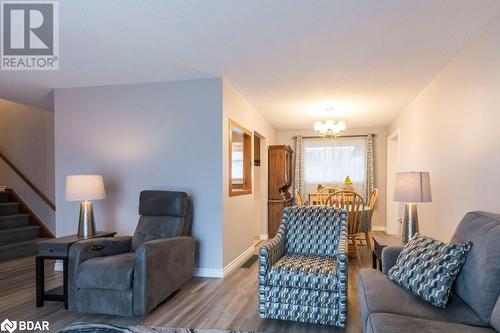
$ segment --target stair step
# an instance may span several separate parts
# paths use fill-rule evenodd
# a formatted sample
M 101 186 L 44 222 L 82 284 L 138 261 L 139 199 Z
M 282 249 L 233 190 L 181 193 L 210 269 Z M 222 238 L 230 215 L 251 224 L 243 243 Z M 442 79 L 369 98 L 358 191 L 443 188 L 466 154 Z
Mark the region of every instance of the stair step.
M 29 221 L 30 215 L 28 214 L 15 214 L 17 215 L 12 215 L 0 216 L 0 230 L 19 228 L 27 226 L 29 226 Z
M 0 216 L 10 215 L 14 215 L 19 214 L 19 212 L 20 204 L 16 202 L 9 202 L 7 203 L 0 203 Z
M 17 228 L 2 230 L 0 232 L 0 246 L 15 243 L 31 240 L 39 237 L 39 232 L 40 226 L 27 226 L 25 227 Z
M 2 246 L 0 246 L 0 261 L 6 260 L 19 257 L 36 254 L 38 250 L 36 243 L 40 241 L 48 239 L 46 238 L 36 238 L 31 240 L 20 242 L 10 244 Z
M 0 191 L 0 203 L 5 203 L 9 201 L 9 192 L 5 191 Z

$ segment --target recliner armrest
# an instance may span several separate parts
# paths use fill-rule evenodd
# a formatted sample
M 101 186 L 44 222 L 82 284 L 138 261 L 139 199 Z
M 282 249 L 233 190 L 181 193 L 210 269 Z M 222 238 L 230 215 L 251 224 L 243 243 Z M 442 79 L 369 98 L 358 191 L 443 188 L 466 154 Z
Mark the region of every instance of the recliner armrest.
M 122 236 L 120 237 L 111 237 L 95 238 L 76 242 L 70 247 L 69 258 L 73 263 L 77 264 L 94 257 L 106 256 L 129 252 L 132 237 L 128 236 Z
M 387 273 L 395 264 L 399 255 L 403 248 L 402 246 L 388 246 L 382 249 L 382 270 L 384 274 L 388 274 Z
M 195 242 L 192 237 L 180 236 L 181 237 L 176 237 L 160 239 L 144 242 L 136 249 L 135 264 L 136 269 L 149 262 L 156 260 L 161 260 L 163 264 L 167 261 L 173 261 L 177 260 L 180 264 L 185 259 L 192 254 L 194 259 L 194 250 Z M 184 259 L 180 258 L 184 257 Z
M 148 312 L 172 293 L 179 288 L 191 278 L 194 270 L 195 252 L 195 242 L 193 238 L 185 236 L 154 240 L 142 243 L 136 250 L 134 266 L 133 299 L 134 305 L 133 307 L 135 315 L 142 315 Z
M 76 242 L 70 247 L 69 256 L 68 282 L 69 306 L 70 309 L 76 309 L 73 305 L 76 291 L 76 282 L 78 267 L 80 264 L 86 260 L 97 257 L 108 256 L 129 252 L 132 237 L 128 236 L 122 236 L 120 237 L 111 237 L 95 238 Z

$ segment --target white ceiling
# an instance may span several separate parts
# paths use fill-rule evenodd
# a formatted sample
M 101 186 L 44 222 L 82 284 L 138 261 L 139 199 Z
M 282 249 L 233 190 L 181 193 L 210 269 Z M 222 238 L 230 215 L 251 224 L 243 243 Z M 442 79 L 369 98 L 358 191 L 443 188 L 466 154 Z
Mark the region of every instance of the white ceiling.
M 325 117 L 324 108 L 334 107 L 350 127 L 386 125 L 452 58 L 466 43 L 500 9 L 498 0 L 335 0 L 274 0 L 177 0 L 173 1 L 131 0 L 60 0 L 60 70 L 52 72 L 0 72 L 0 97 L 46 108 L 52 108 L 50 88 L 146 82 L 222 76 L 235 86 L 250 103 L 278 128 L 310 128 L 314 120 Z

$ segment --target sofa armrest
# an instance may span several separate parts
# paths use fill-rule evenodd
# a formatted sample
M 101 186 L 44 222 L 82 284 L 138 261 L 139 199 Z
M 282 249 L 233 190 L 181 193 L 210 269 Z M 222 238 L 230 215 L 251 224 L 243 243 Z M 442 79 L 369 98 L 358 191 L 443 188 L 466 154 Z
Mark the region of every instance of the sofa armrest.
M 338 296 L 338 321 L 343 322 L 347 321 L 347 305 L 348 283 L 348 239 L 347 216 L 345 212 L 340 224 L 340 236 L 338 241 L 338 245 L 336 253 L 337 268 L 336 273 L 337 280 L 337 284 L 336 288 Z
M 136 250 L 134 266 L 133 299 L 134 304 L 133 307 L 135 315 L 144 315 L 164 300 L 171 294 L 191 279 L 194 270 L 195 252 L 195 240 L 191 237 L 174 237 L 172 238 L 160 239 L 142 243 Z
M 282 257 L 285 251 L 285 236 L 284 227 L 282 224 L 276 233 L 275 237 L 268 241 L 260 247 L 259 252 L 259 285 L 265 285 L 267 280 L 267 274 L 272 265 L 278 261 L 278 259 Z
M 122 236 L 120 237 L 111 237 L 95 238 L 76 242 L 70 247 L 69 256 L 68 281 L 68 292 L 69 308 L 74 309 L 73 305 L 74 303 L 74 297 L 76 297 L 76 280 L 78 268 L 81 263 L 91 258 L 114 255 L 129 252 L 132 237 L 126 236 Z
M 404 247 L 398 246 L 388 246 L 382 249 L 382 270 L 384 274 L 388 274 L 387 273 L 395 264 L 399 255 L 403 248 Z
M 339 239 L 339 243 L 336 257 L 338 270 L 337 268 L 337 275 L 340 275 L 345 276 L 346 280 L 347 279 L 348 267 L 348 241 L 347 237 L 342 237 Z

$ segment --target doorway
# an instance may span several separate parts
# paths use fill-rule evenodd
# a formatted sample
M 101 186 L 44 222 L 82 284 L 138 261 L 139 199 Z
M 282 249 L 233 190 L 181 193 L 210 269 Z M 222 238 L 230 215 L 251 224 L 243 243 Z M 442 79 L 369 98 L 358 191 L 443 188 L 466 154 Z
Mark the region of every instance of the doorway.
M 400 228 L 400 204 L 394 201 L 393 197 L 395 186 L 396 174 L 399 170 L 399 141 L 400 135 L 398 130 L 389 136 L 387 140 L 387 179 L 386 210 L 387 214 L 386 225 L 386 234 L 399 234 Z
M 254 245 L 258 244 L 263 239 L 262 235 L 267 233 L 267 158 L 266 139 L 260 134 L 254 131 L 254 140 L 253 149 L 254 155 L 253 159 L 254 173 L 254 199 L 255 215 L 253 233 Z

